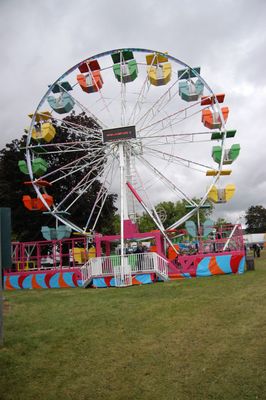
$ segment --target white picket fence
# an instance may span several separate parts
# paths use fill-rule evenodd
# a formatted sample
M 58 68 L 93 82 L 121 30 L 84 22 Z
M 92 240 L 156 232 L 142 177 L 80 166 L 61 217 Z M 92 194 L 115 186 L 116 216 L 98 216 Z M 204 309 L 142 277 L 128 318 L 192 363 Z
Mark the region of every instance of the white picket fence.
M 119 287 L 124 286 L 128 286 L 132 284 L 132 274 L 143 273 L 155 273 L 164 280 L 168 280 L 168 261 L 156 253 L 140 253 L 138 254 L 132 254 L 124 255 L 122 260 L 122 255 L 115 255 L 103 257 L 98 257 L 90 259 L 81 269 L 83 286 L 86 286 L 95 277 L 114 276 L 115 280 L 115 285 Z

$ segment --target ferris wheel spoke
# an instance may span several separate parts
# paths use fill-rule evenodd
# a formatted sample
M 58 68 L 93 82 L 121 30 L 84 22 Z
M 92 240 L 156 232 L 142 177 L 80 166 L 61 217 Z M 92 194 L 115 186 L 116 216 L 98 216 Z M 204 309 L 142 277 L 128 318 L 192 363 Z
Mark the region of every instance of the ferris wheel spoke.
M 68 116 L 63 119 L 58 117 L 57 115 L 56 117 L 53 111 L 52 116 L 52 120 L 58 121 L 60 123 L 60 127 L 63 129 L 70 129 L 70 133 L 76 133 L 80 135 L 85 135 L 87 138 L 88 134 L 95 140 L 101 140 L 101 130 L 100 126 L 93 128 L 88 127 L 84 125 L 78 124 L 68 120 L 68 118 L 72 118 Z M 45 116 L 46 115 L 38 111 L 38 114 L 42 116 L 42 115 Z
M 63 149 L 65 150 L 59 149 L 61 150 L 47 151 L 46 150 L 45 155 L 50 155 L 61 154 L 63 150 L 64 152 L 65 153 L 75 153 L 80 152 L 78 153 L 86 151 L 85 149 Z
M 180 219 L 173 224 L 166 229 L 168 230 L 175 229 L 184 223 L 196 213 L 198 209 L 196 206 L 194 209 L 193 209 Z
M 99 91 L 100 97 L 100 99 L 94 103 L 97 104 L 97 105 L 101 103 L 102 105 L 98 110 L 97 108 L 97 113 L 103 114 L 102 113 L 106 111 L 107 111 L 108 114 L 113 125 L 115 125 L 114 115 L 111 110 L 110 107 L 112 104 L 114 100 L 112 98 L 109 102 L 108 100 L 107 102 L 108 98 L 105 98 L 102 93 L 102 92 L 101 88 Z
M 87 193 L 94 183 L 98 181 L 98 176 L 96 176 L 92 179 L 91 180 L 89 176 L 87 176 L 86 179 L 80 181 L 76 186 L 71 192 L 69 195 L 73 194 L 74 192 L 79 191 L 78 195 L 77 196 L 72 202 L 73 203 L 69 204 L 65 210 L 65 211 L 69 211 L 69 210 L 79 199 L 82 196 L 86 193 Z M 64 201 L 66 200 L 65 198 Z
M 98 124 L 101 128 L 107 127 L 107 125 L 99 118 L 86 107 L 75 97 L 68 91 L 65 89 L 60 85 L 60 88 L 63 89 L 79 108 L 84 112 Z
M 201 201 L 197 204 L 194 200 L 189 198 L 185 193 L 173 184 L 173 182 L 166 178 L 159 170 L 146 160 L 142 157 L 141 157 L 143 164 L 150 167 L 153 171 L 159 174 L 161 179 L 166 185 L 169 188 L 176 194 L 177 194 L 180 199 L 185 200 L 192 206 L 194 207 L 193 209 L 180 219 L 166 229 L 167 230 L 175 229 L 179 226 L 183 224 L 185 222 L 196 213 L 199 208 L 204 204 L 207 198 L 207 194 L 203 197 Z M 215 181 L 217 181 L 217 178 L 215 178 Z
M 198 111 L 195 111 L 195 112 L 188 115 L 185 114 L 184 116 L 179 119 L 178 120 L 176 116 L 173 120 L 169 120 L 168 123 L 165 123 L 165 121 L 162 123 L 160 128 L 154 131 L 150 129 L 146 136 L 148 137 L 152 137 L 154 135 L 152 134 L 157 134 L 161 132 L 164 132 L 165 130 L 170 128 L 173 129 L 173 127 L 195 116 L 196 115 L 201 113 L 201 110 Z
M 65 120 L 63 120 L 62 129 L 67 131 L 68 134 L 72 134 L 76 135 L 81 138 L 85 136 L 85 142 L 89 136 L 90 140 L 96 143 L 98 142 L 100 143 L 102 139 L 102 133 L 98 128 L 96 129 L 88 128 L 85 126 L 79 126 L 75 126 L 75 127 L 69 122 Z
M 182 139 L 184 140 L 179 139 L 181 140 L 177 140 L 169 141 L 171 140 L 165 141 L 161 141 L 159 140 L 155 142 L 148 142 L 148 143 L 144 145 L 144 147 L 147 145 L 151 145 L 154 147 L 170 146 L 187 145 L 191 145 L 195 144 L 196 145 L 200 143 L 210 143 L 214 142 L 210 139 L 203 140 L 199 140 L 195 141 L 196 140 Z
M 70 168 L 68 167 L 60 167 L 56 170 L 51 172 L 52 175 L 56 172 L 61 172 L 62 174 L 61 176 L 51 181 L 51 184 L 54 184 L 72 175 L 72 176 L 76 173 L 81 171 L 92 167 L 93 165 L 91 172 L 98 169 L 107 159 L 109 157 L 106 155 L 102 156 L 104 157 L 94 159 L 87 162 L 86 162 L 80 166 L 79 167 L 80 161 L 80 159 L 76 160 L 77 162 L 71 169 L 70 172 L 66 173 L 65 174 L 64 170 Z M 77 168 L 73 168 L 73 167 L 75 167 Z
M 90 66 L 88 66 L 90 75 L 91 76 L 94 83 L 97 88 L 98 92 L 100 96 L 101 102 L 102 102 L 104 106 L 103 109 L 99 110 L 102 112 L 106 110 L 108 113 L 110 117 L 113 124 L 114 124 L 113 114 L 111 112 L 109 108 L 109 106 L 104 97 L 102 93 L 102 89 L 99 87 L 97 82 L 90 68 Z M 111 68 L 112 68 L 112 66 L 108 67 Z M 107 127 L 106 123 L 105 126 L 106 127 Z
M 70 147 L 77 148 L 82 147 L 83 149 L 85 144 L 88 151 L 88 148 L 93 150 L 95 149 L 102 148 L 102 142 L 97 143 L 99 142 L 94 143 L 93 144 L 91 140 L 86 140 L 88 141 L 74 141 L 60 142 L 41 144 L 27 146 L 29 147 L 27 148 L 33 151 L 37 149 L 37 150 L 41 148 L 43 149 L 50 148 L 55 148 L 55 147 L 61 150 L 63 150 L 66 148 Z
M 61 151 L 65 151 L 67 152 L 68 150 L 75 151 L 87 151 L 88 154 L 88 150 L 91 155 L 94 152 L 99 152 L 103 151 L 103 147 L 101 145 L 87 146 L 85 148 L 85 143 L 76 143 L 78 144 L 68 145 L 62 145 L 60 144 L 55 147 Z
M 146 146 L 152 145 L 152 147 L 157 146 L 162 146 L 164 145 L 169 146 L 183 144 L 195 144 L 208 142 L 212 142 L 210 135 L 213 132 L 207 131 L 201 132 L 179 133 L 165 133 L 158 135 L 142 136 L 138 136 L 138 140 L 143 141 L 145 147 Z M 208 135 L 209 139 L 197 139 Z
M 94 167 L 90 169 L 82 179 L 77 183 L 61 201 L 56 207 L 56 209 L 60 209 L 61 206 L 66 202 L 69 197 L 78 191 L 79 191 L 79 197 L 85 193 L 84 188 L 84 187 L 89 181 L 89 187 L 88 185 L 87 190 L 93 182 L 97 180 L 97 175 L 96 175 L 98 167 L 99 167 L 99 163 L 97 163 Z M 61 178 L 65 178 L 65 175 L 64 177 Z
M 88 157 L 88 155 L 84 155 L 86 156 L 81 157 L 77 160 L 74 160 L 69 163 L 66 164 L 60 167 L 55 169 L 56 170 L 51 171 L 48 173 L 38 178 L 40 180 L 45 180 L 53 175 L 59 174 L 57 173 L 64 170 L 68 170 L 70 167 L 70 169 L 77 165 Z
M 56 175 L 61 172 L 64 175 L 50 182 L 53 184 L 58 181 L 65 178 L 70 175 L 75 173 L 83 169 L 83 168 L 87 168 L 89 167 L 99 159 L 95 160 L 95 156 L 94 154 L 94 159 L 92 161 L 90 155 L 87 154 L 82 157 L 81 157 L 59 167 L 54 169 L 48 173 L 39 177 L 38 176 L 38 180 L 46 180 L 46 179 Z M 70 170 L 70 172 L 66 174 L 65 175 L 65 171 L 67 171 Z M 103 162 L 105 157 L 104 156 L 101 159 Z M 80 165 L 84 160 L 84 162 L 80 167 Z
M 148 194 L 148 190 L 147 190 L 143 181 L 141 177 L 141 173 L 140 175 L 137 168 L 136 167 L 135 171 L 142 188 L 142 190 L 145 195 L 147 202 L 149 206 L 152 211 L 152 213 L 158 224 L 161 228 L 163 230 L 165 229 L 161 220 L 155 208 L 153 203 L 152 203 Z
M 104 180 L 97 194 L 97 197 L 93 206 L 91 210 L 91 212 L 88 219 L 86 223 L 85 230 L 87 230 L 93 216 L 95 210 L 99 202 L 101 201 L 101 204 L 99 208 L 98 213 L 96 216 L 92 230 L 94 230 L 103 207 L 107 198 L 109 190 L 112 184 L 112 180 L 114 171 L 115 160 L 113 160 L 109 169 L 108 170 Z M 108 179 L 109 174 L 110 178 Z
M 106 202 L 108 195 L 108 191 L 106 191 L 105 195 L 102 200 L 101 205 L 100 205 L 98 213 L 95 219 L 94 223 L 92 227 L 93 232 L 94 231 L 96 226 L 101 213 L 104 206 Z
M 143 164 L 157 176 L 173 193 L 177 194 L 179 198 L 184 199 L 191 205 L 195 206 L 195 204 L 194 200 L 189 197 L 184 191 L 179 188 L 170 180 L 157 168 L 150 162 L 142 156 L 138 156 L 138 157 L 142 163 Z
M 185 107 L 175 112 L 157 120 L 145 126 L 138 130 L 139 133 L 142 132 L 142 135 L 147 137 L 157 133 L 165 130 L 166 129 L 171 128 L 175 125 L 199 113 L 201 113 L 201 109 L 195 111 L 188 114 L 188 112 L 194 109 L 198 104 L 199 103 L 195 103 L 195 104 Z
M 171 91 L 179 80 L 176 80 L 153 104 L 149 109 L 145 111 L 143 115 L 135 122 L 135 124 L 140 126 L 140 128 L 142 127 L 145 122 L 146 121 L 151 119 L 162 110 L 165 106 L 172 98 Z
M 192 132 L 190 133 L 180 133 L 166 134 L 147 136 L 138 136 L 138 139 L 144 141 L 144 145 L 160 146 L 165 145 L 170 146 L 168 145 L 189 144 L 196 144 L 206 142 L 212 142 L 212 138 L 206 139 L 200 139 L 199 141 L 198 137 L 210 136 L 210 132 Z
M 104 187 L 103 188 L 103 184 L 102 186 L 98 193 L 97 192 L 97 197 L 92 208 L 88 219 L 84 228 L 84 230 L 87 230 L 93 216 L 96 208 L 97 208 L 98 204 L 108 193 L 108 189 Z M 99 208 L 101 208 L 100 206 Z
M 90 175 L 90 171 L 89 173 L 85 175 L 65 197 L 56 207 L 57 210 L 60 210 L 60 207 L 62 207 L 70 197 L 76 193 L 77 193 L 77 195 L 73 201 L 67 206 L 65 206 L 64 211 L 65 212 L 66 212 L 75 204 L 77 200 L 87 192 L 92 185 L 97 179 L 96 177 L 95 177 L 91 179 Z
M 71 221 L 70 221 L 61 214 L 57 214 L 59 213 L 55 210 L 51 210 L 50 213 L 52 215 L 58 220 L 64 224 L 69 226 L 75 232 L 84 233 L 83 230 Z
M 109 190 L 112 184 L 113 179 L 113 175 L 114 171 L 112 171 L 111 178 L 110 182 L 108 186 L 105 194 L 103 198 L 102 199 L 101 205 L 100 205 L 98 213 L 96 216 L 94 223 L 92 227 L 93 232 L 94 231 L 96 226 L 101 213 L 104 206 L 106 202 L 108 195 L 108 188 Z
M 63 180 L 67 178 L 68 177 L 73 176 L 77 173 L 85 169 L 87 169 L 93 165 L 93 163 L 86 163 L 82 165 L 80 167 L 78 163 L 75 169 L 74 167 L 70 168 L 70 172 L 65 173 L 67 172 L 64 171 L 69 169 L 68 168 L 64 169 L 59 168 L 57 171 L 57 172 L 61 172 L 62 175 L 52 181 L 51 180 L 51 184 L 54 184 Z
M 139 125 L 140 130 L 141 129 L 145 123 L 149 123 L 149 121 L 150 121 L 162 111 L 163 111 L 166 106 L 179 94 L 179 88 L 172 93 L 173 89 L 176 89 L 176 86 L 182 78 L 183 73 L 179 78 L 174 81 L 170 86 L 153 104 L 153 106 L 148 109 L 134 124 Z
M 193 209 L 180 219 L 170 226 L 168 227 L 169 231 L 171 229 L 176 229 L 176 228 L 184 223 L 197 212 L 200 208 L 206 201 L 208 197 L 208 195 L 213 186 L 216 184 L 219 178 L 219 175 L 217 175 L 217 176 L 213 178 L 212 182 L 204 196 L 203 196 L 198 204 L 195 203 L 195 208 Z
M 77 186 L 76 190 L 71 193 L 72 194 L 77 191 L 79 192 L 75 199 L 65 208 L 65 210 L 67 213 L 79 199 L 86 193 L 87 193 L 92 186 L 97 180 L 96 176 L 95 178 L 94 178 L 90 180 L 89 178 L 85 179 L 85 181 L 81 183 Z
M 46 150 L 47 148 L 48 147 L 40 146 L 32 149 L 34 153 L 40 155 L 40 149 L 41 147 L 43 151 L 44 149 L 44 156 L 50 155 L 51 154 L 55 154 L 65 152 L 65 153 L 72 152 L 84 152 L 85 150 L 88 155 L 88 150 L 89 149 L 89 153 L 90 155 L 94 153 L 95 152 L 96 154 L 99 153 L 103 152 L 103 148 L 101 145 L 97 145 L 88 147 L 87 145 L 85 148 L 85 143 L 80 143 L 69 145 L 58 143 L 56 143 L 52 146 L 50 146 L 51 149 Z
M 129 117 L 128 123 L 126 124 L 130 125 L 130 123 L 134 124 L 139 115 L 141 114 L 142 108 L 148 95 L 151 85 L 148 80 L 148 75 L 147 75 L 142 86 L 141 85 L 140 91 L 138 95 L 137 100 L 135 104 Z
M 158 156 L 158 155 L 153 152 L 147 152 L 146 156 L 153 157 L 158 163 L 158 159 L 163 161 L 167 163 L 166 165 L 174 164 L 179 166 L 182 167 L 188 168 L 191 170 L 197 171 L 197 172 L 202 174 L 205 175 L 206 170 L 204 170 L 198 167 L 194 167 L 183 161 L 178 159 L 170 159 L 170 157 L 167 158 L 167 159 L 161 155 Z
M 184 163 L 185 166 L 189 167 L 192 165 L 193 165 L 205 168 L 206 169 L 212 169 L 212 167 L 205 164 L 204 164 L 182 157 L 157 149 L 150 148 L 152 147 L 145 146 L 147 150 L 154 153 L 159 156 L 161 156 L 162 159 L 166 161 L 171 161 L 176 160 L 181 162 Z
M 158 138 L 163 138 L 188 137 L 200 135 L 209 135 L 213 132 L 207 131 L 201 131 L 203 132 L 199 132 L 181 133 L 172 133 L 163 135 L 155 135 L 151 137 L 141 136 L 138 137 L 138 139 L 145 140 L 152 140 Z

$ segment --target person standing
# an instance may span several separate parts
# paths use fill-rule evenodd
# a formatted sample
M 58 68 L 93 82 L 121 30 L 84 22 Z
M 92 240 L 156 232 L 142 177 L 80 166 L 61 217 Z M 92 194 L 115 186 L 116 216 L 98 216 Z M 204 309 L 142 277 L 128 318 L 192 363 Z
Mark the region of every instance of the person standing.
M 260 257 L 260 245 L 256 243 L 254 243 L 252 247 L 253 249 L 253 253 L 255 259 L 256 255 L 258 257 Z
M 256 256 L 256 245 L 255 242 L 252 246 L 253 252 L 254 259 Z
M 142 268 L 143 258 L 143 248 L 142 243 L 138 243 L 136 248 L 135 253 L 137 256 L 137 268 L 139 272 Z

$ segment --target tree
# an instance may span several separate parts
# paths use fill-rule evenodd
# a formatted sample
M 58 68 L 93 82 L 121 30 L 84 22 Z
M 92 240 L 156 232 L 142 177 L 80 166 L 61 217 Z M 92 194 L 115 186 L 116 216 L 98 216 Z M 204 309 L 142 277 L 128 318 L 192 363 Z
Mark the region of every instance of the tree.
M 7 145 L 4 149 L 0 151 L 0 207 L 11 207 L 12 214 L 13 239 L 24 241 L 38 240 L 42 239 L 41 228 L 44 225 L 54 226 L 54 218 L 48 215 L 38 211 L 30 211 L 25 208 L 22 202 L 22 198 L 24 194 L 29 194 L 29 189 L 22 183 L 28 178 L 18 169 L 18 161 L 24 159 L 26 136 L 24 135 L 20 140 L 16 139 Z M 97 128 L 97 123 L 83 113 L 79 115 L 72 114 L 64 119 L 65 123 L 60 124 L 52 121 L 56 128 L 56 135 L 52 143 L 72 142 L 81 139 L 73 128 L 72 132 L 67 127 L 66 122 L 77 124 L 90 128 Z M 71 220 L 78 226 L 82 226 L 94 203 L 101 185 L 97 178 L 88 192 L 83 194 L 71 209 Z M 107 198 L 96 227 L 97 231 L 107 234 L 113 232 L 114 215 L 116 210 L 114 203 L 116 199 L 115 195 L 109 194 Z M 60 182 L 60 185 L 55 185 L 49 188 L 49 193 L 53 196 L 57 203 L 64 197 L 87 172 L 85 164 L 83 169 Z M 61 165 L 71 162 L 80 157 L 80 153 L 62 151 L 61 153 L 49 154 L 45 156 L 48 166 L 54 170 Z M 98 169 L 93 172 L 96 178 L 101 171 L 104 165 L 99 165 Z M 93 147 L 94 136 L 87 138 Z M 73 200 L 74 194 L 69 197 L 69 203 Z M 96 157 L 93 152 L 88 156 Z M 83 151 L 90 151 L 86 146 Z M 37 151 L 35 156 L 42 156 Z M 95 212 L 93 218 L 97 217 Z M 98 152 L 97 157 L 101 156 Z M 56 175 L 52 177 L 55 179 Z
M 251 206 L 247 211 L 245 216 L 247 228 L 246 227 L 246 232 L 249 233 L 262 233 L 266 232 L 266 208 L 265 208 L 261 205 L 257 205 L 255 206 Z
M 114 217 L 113 228 L 114 226 L 114 232 L 112 233 L 116 234 L 120 234 L 121 225 L 121 221 L 120 216 L 119 214 L 115 214 Z
M 227 221 L 226 220 L 226 219 L 219 217 L 221 218 L 218 218 L 216 222 L 213 224 L 217 227 L 221 227 L 225 225 L 232 225 L 232 223 Z
M 157 210 L 161 208 L 165 210 L 166 214 L 166 219 L 164 223 L 165 228 L 170 226 L 180 219 L 190 211 L 186 207 L 187 202 L 184 200 L 181 201 L 174 202 L 168 201 L 170 202 L 161 202 L 155 206 Z M 156 225 L 149 216 L 148 214 L 144 213 L 139 219 L 139 230 L 142 232 L 147 232 L 151 230 L 157 229 Z M 211 203 L 210 208 L 206 209 L 200 209 L 199 213 L 200 221 L 202 224 L 211 213 L 213 209 L 213 205 Z M 197 212 L 190 219 L 197 223 Z M 192 199 L 197 203 L 199 203 L 199 199 Z M 178 228 L 184 228 L 184 223 Z

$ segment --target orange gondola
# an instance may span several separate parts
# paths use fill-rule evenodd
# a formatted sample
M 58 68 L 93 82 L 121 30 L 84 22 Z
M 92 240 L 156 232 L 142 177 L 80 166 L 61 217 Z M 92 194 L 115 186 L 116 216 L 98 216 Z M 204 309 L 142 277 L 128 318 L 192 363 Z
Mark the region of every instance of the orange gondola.
M 207 110 L 202 110 L 202 121 L 205 127 L 206 127 L 210 129 L 214 129 L 221 128 L 222 124 L 221 118 L 219 112 L 211 109 L 205 109 Z M 228 118 L 229 112 L 229 108 L 227 107 L 222 107 L 221 110 L 223 116 L 224 122 L 226 122 Z
M 42 196 L 46 203 L 47 203 L 48 207 L 44 204 L 40 198 L 32 198 L 28 195 L 24 195 L 22 199 L 24 205 L 28 210 L 33 211 L 46 211 L 52 206 L 54 202 L 53 197 L 47 194 L 43 194 Z
M 84 92 L 89 93 L 97 92 L 98 91 L 102 88 L 103 84 L 103 80 L 100 71 L 100 66 L 97 60 L 92 60 L 94 61 L 87 61 L 83 63 L 79 66 L 79 69 L 81 73 L 77 75 L 77 80 L 80 86 Z M 82 72 L 83 73 L 87 73 L 87 75 L 83 75 Z

